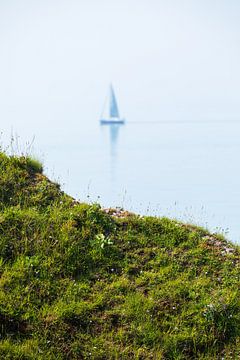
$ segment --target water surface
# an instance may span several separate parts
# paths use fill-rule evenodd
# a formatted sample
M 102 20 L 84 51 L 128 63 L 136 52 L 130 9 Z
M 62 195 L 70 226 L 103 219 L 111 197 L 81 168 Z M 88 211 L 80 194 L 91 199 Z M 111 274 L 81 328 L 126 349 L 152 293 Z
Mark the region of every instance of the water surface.
M 60 129 L 61 137 L 55 137 L 53 142 L 48 137 L 41 145 L 46 159 L 47 171 L 52 177 L 52 171 L 55 175 L 60 175 L 59 181 L 64 184 L 64 189 L 69 193 L 82 201 L 99 201 L 104 207 L 115 206 L 121 206 L 131 211 L 143 214 L 150 214 L 156 216 L 168 216 L 203 226 L 213 231 L 223 232 L 234 241 L 240 242 L 240 228 L 239 223 L 240 205 L 239 201 L 240 195 L 239 179 L 240 173 L 239 157 L 240 151 L 240 121 L 218 120 L 207 121 L 150 121 L 128 122 L 124 125 L 108 125 L 100 126 L 96 120 L 88 121 L 83 128 L 76 131 L 72 128 L 67 129 Z

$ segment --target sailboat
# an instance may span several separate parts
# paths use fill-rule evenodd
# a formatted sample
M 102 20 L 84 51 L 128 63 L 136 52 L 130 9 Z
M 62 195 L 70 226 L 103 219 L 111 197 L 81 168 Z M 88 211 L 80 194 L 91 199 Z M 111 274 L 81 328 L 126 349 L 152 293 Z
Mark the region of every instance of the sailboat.
M 103 113 L 100 119 L 100 123 L 103 124 L 123 124 L 125 123 L 125 119 L 120 117 L 119 111 L 116 98 L 113 87 L 114 86 L 110 85 L 110 88 L 108 100 L 105 105 Z

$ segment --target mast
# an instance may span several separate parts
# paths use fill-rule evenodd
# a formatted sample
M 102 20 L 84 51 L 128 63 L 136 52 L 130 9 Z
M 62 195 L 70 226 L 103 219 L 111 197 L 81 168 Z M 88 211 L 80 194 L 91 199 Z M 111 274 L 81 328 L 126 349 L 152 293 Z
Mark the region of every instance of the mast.
M 110 117 L 113 118 L 111 117 L 115 118 L 119 118 L 119 112 L 117 103 L 116 98 L 112 85 L 110 85 Z

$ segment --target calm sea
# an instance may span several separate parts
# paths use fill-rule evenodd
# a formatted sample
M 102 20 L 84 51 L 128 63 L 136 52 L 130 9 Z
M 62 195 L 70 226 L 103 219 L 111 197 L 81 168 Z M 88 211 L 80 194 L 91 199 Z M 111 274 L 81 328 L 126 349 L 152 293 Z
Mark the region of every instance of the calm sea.
M 239 160 L 240 148 L 240 121 L 226 121 L 164 121 L 128 122 L 124 125 L 108 125 L 100 126 L 97 121 L 90 121 L 78 130 L 68 129 L 58 129 L 60 136 L 56 135 L 52 138 L 42 142 L 41 147 L 44 153 L 47 174 L 52 178 L 58 178 L 65 191 L 82 201 L 95 202 L 100 202 L 104 207 L 117 206 L 142 214 L 147 214 L 157 216 L 166 216 L 203 226 L 212 231 L 223 233 L 234 242 L 240 242 L 240 226 L 239 222 L 240 206 L 240 164 Z

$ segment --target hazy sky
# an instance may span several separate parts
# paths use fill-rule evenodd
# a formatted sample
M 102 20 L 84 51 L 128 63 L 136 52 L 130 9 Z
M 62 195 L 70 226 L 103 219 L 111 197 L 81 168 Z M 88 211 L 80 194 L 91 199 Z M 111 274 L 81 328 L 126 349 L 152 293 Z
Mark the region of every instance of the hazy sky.
M 70 125 L 76 126 L 72 119 L 74 114 L 82 125 L 86 119 L 97 119 L 101 111 L 109 82 L 113 81 L 123 114 L 131 121 L 181 119 L 202 120 L 219 118 L 228 119 L 240 117 L 240 2 L 236 0 L 53 0 L 0 0 L 0 117 L 3 131 L 13 127 L 20 135 L 43 134 L 49 124 L 60 127 L 64 125 L 67 116 Z

